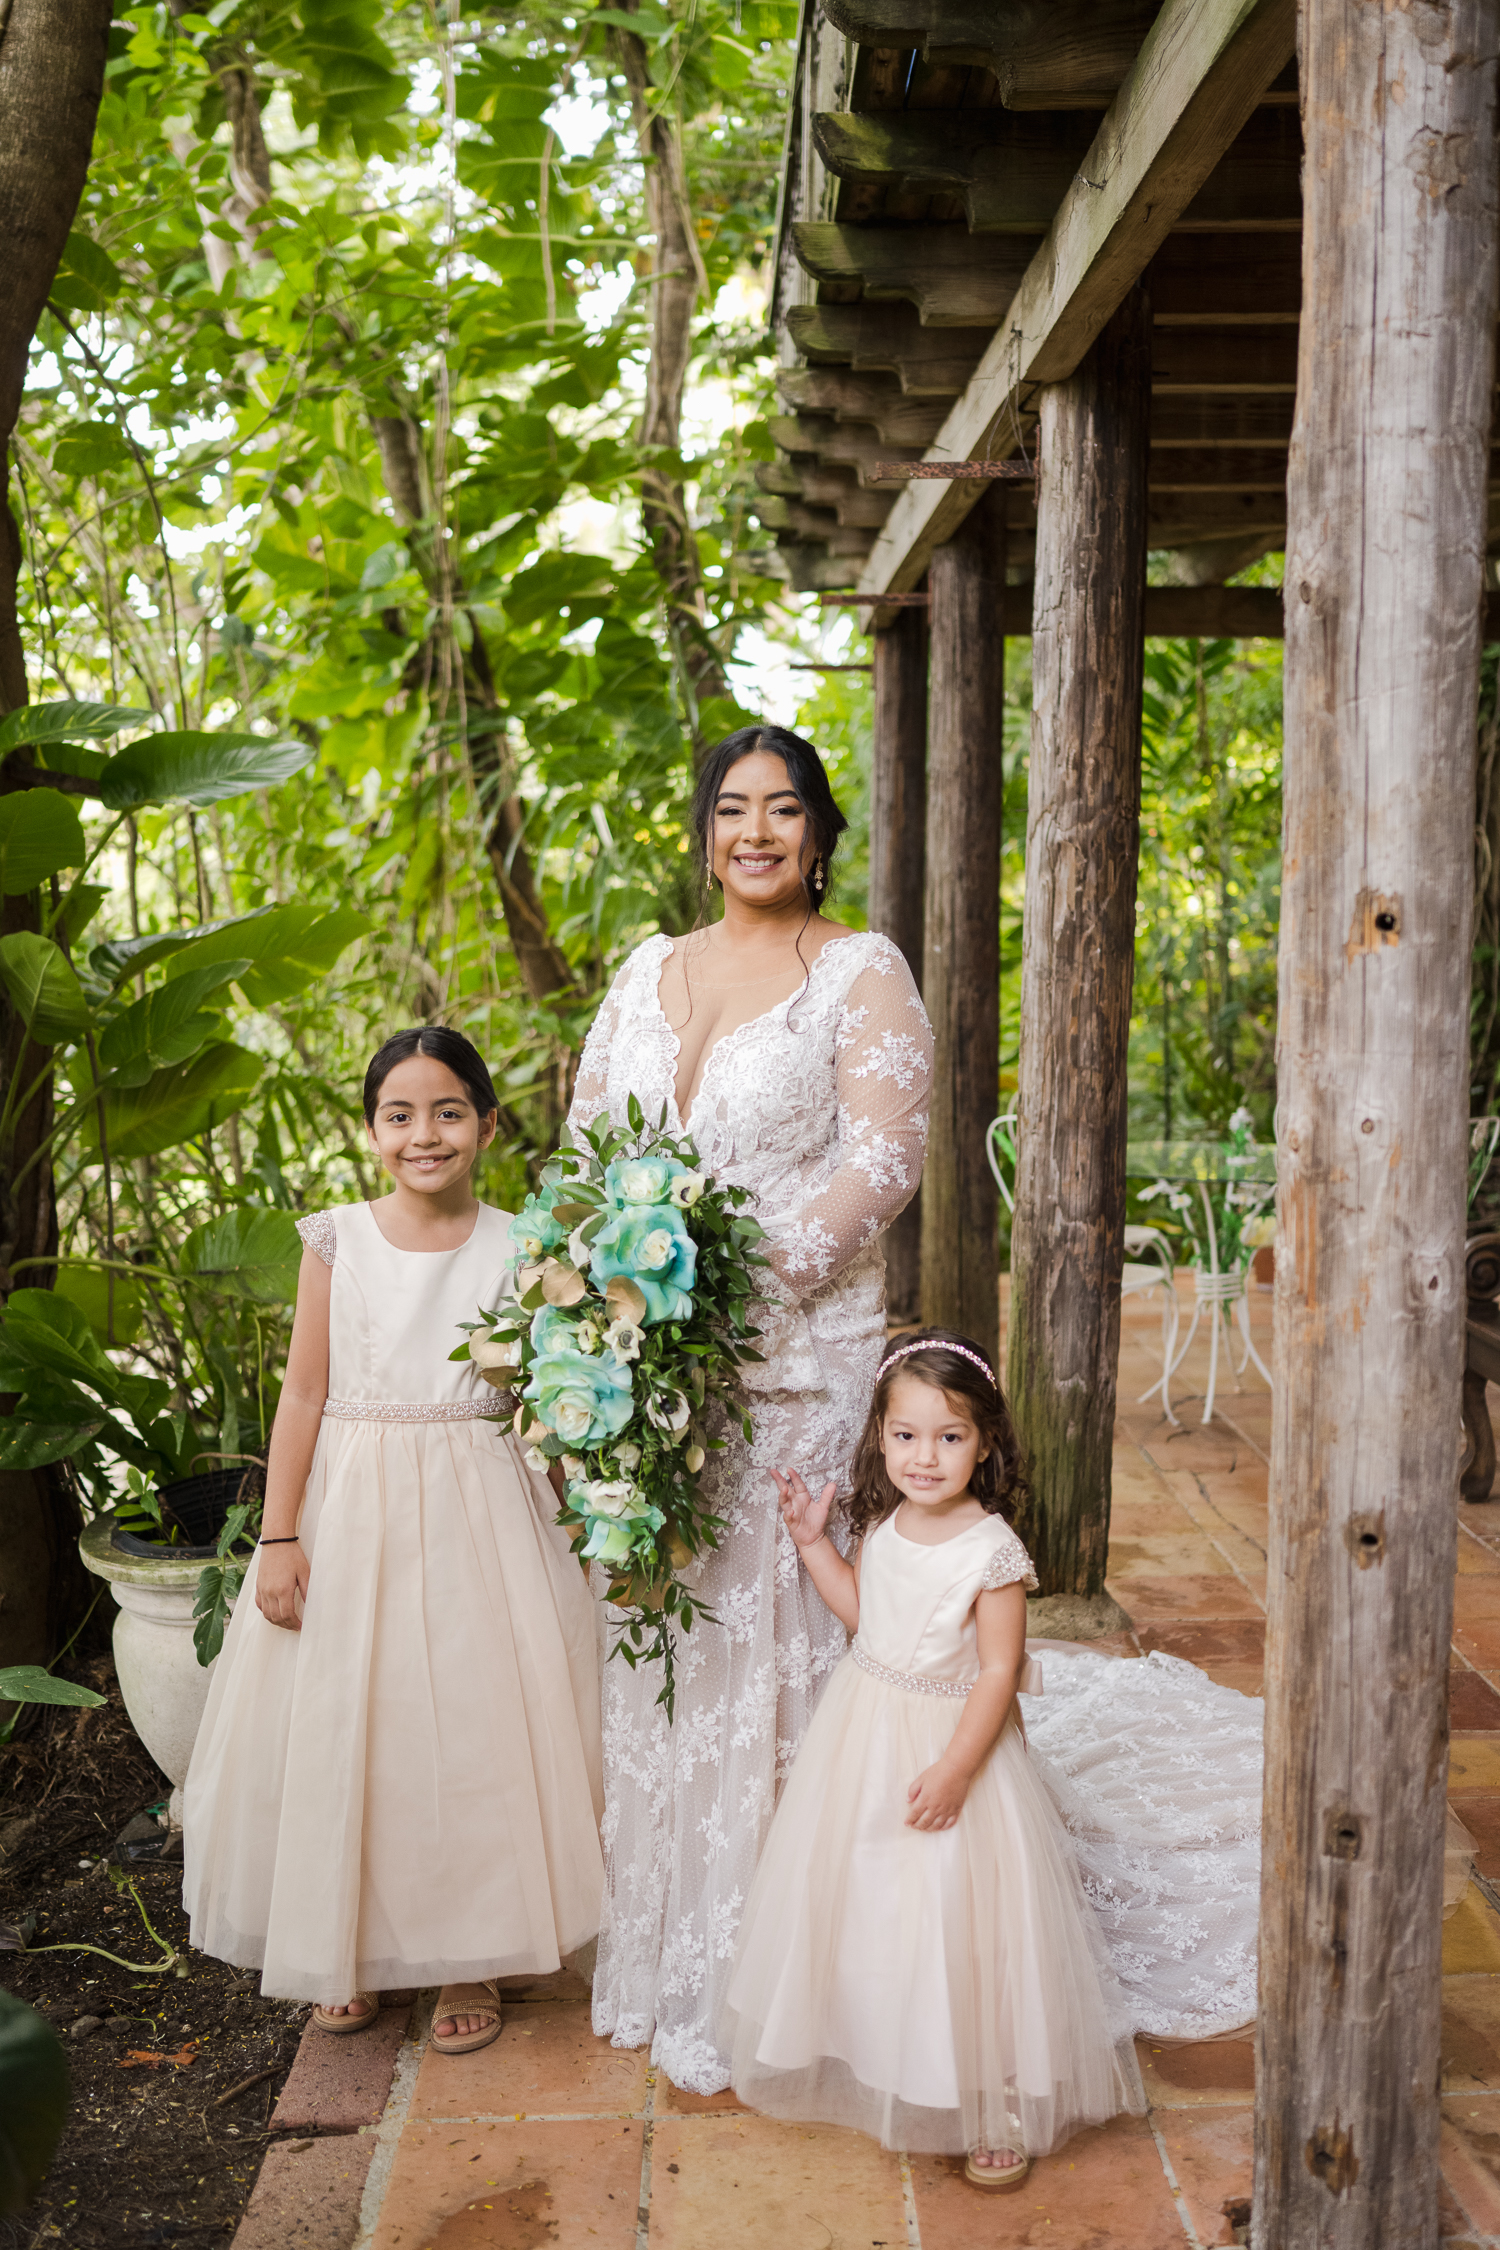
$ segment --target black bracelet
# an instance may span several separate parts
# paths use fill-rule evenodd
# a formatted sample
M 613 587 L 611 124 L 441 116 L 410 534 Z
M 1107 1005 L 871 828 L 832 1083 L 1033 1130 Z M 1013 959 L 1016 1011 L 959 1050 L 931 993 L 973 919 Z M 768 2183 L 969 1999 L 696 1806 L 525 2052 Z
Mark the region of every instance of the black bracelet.
M 258 1544 L 262 1546 L 270 1544 L 300 1543 L 300 1535 L 290 1535 L 285 1537 L 268 1539 L 263 1537 L 259 1539 Z

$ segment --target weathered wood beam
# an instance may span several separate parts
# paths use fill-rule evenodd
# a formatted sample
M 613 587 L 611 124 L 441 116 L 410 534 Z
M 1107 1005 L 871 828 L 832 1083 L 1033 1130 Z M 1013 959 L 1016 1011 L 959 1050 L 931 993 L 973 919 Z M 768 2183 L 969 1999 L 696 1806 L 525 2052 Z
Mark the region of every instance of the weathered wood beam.
M 803 222 L 793 228 L 794 249 L 804 270 L 822 285 L 850 291 L 862 302 L 904 299 L 914 304 L 924 325 L 954 328 L 992 326 L 1004 316 L 1035 252 L 1036 238 L 1004 235 L 973 239 L 963 226 L 853 227 L 830 222 Z
M 928 619 L 921 610 L 906 610 L 889 630 L 875 634 L 873 657 L 873 716 L 869 813 L 868 927 L 886 935 L 900 948 L 919 985 L 923 976 L 928 666 Z M 885 1235 L 887 1319 L 906 1325 L 920 1320 L 921 1190 Z
M 845 517 L 833 509 L 808 506 L 798 500 L 777 495 L 763 495 L 750 497 L 747 510 L 766 528 L 793 532 L 802 540 L 827 540 L 835 553 L 867 552 L 877 521 L 861 524 L 857 516 Z M 855 495 L 843 506 L 852 507 L 861 496 Z
M 1002 799 L 1005 512 L 1015 496 L 993 489 L 933 557 L 930 578 L 923 995 L 936 1040 L 928 1146 L 922 1189 L 921 1318 L 974 1337 L 993 1355 L 998 1344 L 997 1194 L 984 1142 L 998 1093 L 999 873 Z
M 846 367 L 810 367 L 778 370 L 776 381 L 784 401 L 795 408 L 832 414 L 841 423 L 871 423 L 884 443 L 918 450 L 931 444 L 937 434 L 947 409 L 944 399 L 907 398 L 894 377 L 880 374 L 857 375 Z
M 1280 587 L 1242 587 L 1209 585 L 1190 587 L 1147 587 L 1144 596 L 1143 627 L 1145 638 L 1281 638 L 1283 634 L 1283 605 Z M 1029 584 L 1011 584 L 1007 589 L 1007 634 L 1014 637 L 1032 632 L 1031 603 L 1035 588 Z M 1497 600 L 1496 616 L 1500 622 L 1500 604 Z
M 871 428 L 836 423 L 831 417 L 802 415 L 797 417 L 775 417 L 768 425 L 775 443 L 793 457 L 811 454 L 830 464 L 853 466 L 861 484 L 884 482 L 870 476 L 878 465 L 892 461 L 914 462 L 922 458 L 917 448 L 891 448 Z
M 1207 233 L 1171 235 L 1145 270 L 1156 333 L 1188 327 L 1296 325 L 1301 303 L 1301 243 L 1296 234 L 1254 236 L 1242 233 Z
M 1149 481 L 1152 495 L 1231 491 L 1284 495 L 1287 470 L 1286 447 L 1243 450 L 1226 447 L 1170 447 L 1158 450 L 1153 444 L 1150 461 Z
M 922 327 L 914 309 L 899 305 L 829 305 L 793 307 L 787 314 L 787 329 L 798 350 L 810 362 L 844 363 L 858 371 L 883 370 L 895 373 L 904 392 L 914 397 L 954 395 L 963 391 L 990 341 L 989 329 L 930 329 Z
M 1265 86 L 1284 66 L 1293 42 L 1293 0 L 1166 0 L 1089 151 L 1083 172 L 1070 188 L 1013 304 L 932 449 L 945 458 L 975 457 L 1014 446 L 1009 424 L 1028 407 L 1037 385 L 1066 379 L 1247 120 Z M 934 547 L 947 537 L 969 503 L 968 487 L 915 484 L 902 496 L 872 554 L 865 583 L 872 590 L 914 585 Z M 1173 351 L 1214 331 L 1167 331 Z M 864 307 L 827 308 L 857 317 Z
M 1150 345 L 1150 305 L 1139 286 L 1130 292 L 1072 378 L 1042 393 L 1042 436 L 1047 472 L 1039 511 L 1033 631 L 1033 694 L 1023 946 L 1018 1148 L 1009 1331 L 1009 1398 L 1030 1464 L 1035 1498 L 1027 1536 L 1044 1596 L 1078 1596 L 1095 1611 L 1094 1632 L 1117 1630 L 1118 1611 L 1104 1592 L 1116 1395 L 1125 1196 L 1126 1095 L 1139 829 Z
M 1278 1213 L 1253 2240 L 1279 2250 L 1438 2243 L 1442 1864 L 1463 1337 L 1475 731 L 1496 306 L 1496 8 L 1493 0 L 1456 0 L 1439 10 L 1302 0 L 1298 40 L 1307 119 L 1306 332 L 1289 482 L 1283 876 L 1277 1052 Z
M 983 66 L 995 75 L 1003 103 L 1015 108 L 1053 110 L 1110 99 L 1130 68 L 1156 13 L 1157 0 L 1009 0 L 1001 8 L 986 0 L 824 0 L 827 18 L 863 47 L 918 49 L 930 64 Z
M 863 491 L 848 470 L 815 462 L 803 462 L 794 468 L 788 463 L 756 464 L 755 481 L 760 490 L 811 504 L 855 511 L 839 520 L 869 524 L 883 523 L 895 501 L 890 490 Z
M 1097 117 L 1077 110 L 1035 115 L 993 110 L 829 112 L 813 116 L 811 136 L 827 171 L 845 182 L 895 192 L 951 193 L 961 197 L 970 231 L 1033 234 L 1046 231 L 1075 180 L 1097 132 Z M 1257 110 L 1175 221 L 1176 229 L 1293 233 L 1301 228 L 1300 131 L 1295 110 Z
M 1171 448 L 1286 446 L 1290 441 L 1294 402 L 1291 396 L 1268 395 L 1202 394 L 1194 397 L 1153 391 L 1151 443 L 1154 455 Z
M 1297 331 L 1294 325 L 1261 329 L 1180 327 L 1158 331 L 1153 340 L 1152 390 L 1156 398 L 1197 393 L 1295 394 L 1297 369 Z

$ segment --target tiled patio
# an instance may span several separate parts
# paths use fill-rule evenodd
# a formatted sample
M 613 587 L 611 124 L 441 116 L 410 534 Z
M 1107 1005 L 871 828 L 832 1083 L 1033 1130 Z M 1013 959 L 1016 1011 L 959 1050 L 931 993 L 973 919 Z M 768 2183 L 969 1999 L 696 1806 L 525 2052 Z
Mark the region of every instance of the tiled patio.
M 1253 2056 L 1249 2040 L 1174 2047 L 1141 2042 L 1151 2112 L 1081 2136 L 1035 2167 L 1021 2192 L 998 2198 L 967 2188 L 956 2161 L 898 2157 L 845 2130 L 787 2127 L 742 2111 L 731 2096 L 692 2098 L 591 2035 L 585 1990 L 566 1976 L 517 1995 L 496 2045 L 461 2062 L 423 2055 L 424 1995 L 396 2061 L 388 2099 L 337 2124 L 297 2105 L 293 2075 L 274 2121 L 289 2130 L 358 2132 L 341 2166 L 326 2138 L 274 2146 L 238 2241 L 241 2250 L 342 2250 L 351 2242 L 388 2250 L 719 2250 L 940 2250 L 1045 2245 L 1051 2250 L 1201 2250 L 1242 2240 L 1251 2169 Z M 1180 1432 L 1133 1398 L 1152 1381 L 1159 1326 L 1149 1310 L 1127 1307 L 1116 1452 L 1111 1587 L 1135 1623 L 1121 1655 L 1167 1649 L 1249 1695 L 1261 1690 L 1270 1396 L 1252 1369 L 1242 1394 L 1221 1383 L 1222 1418 L 1204 1430 L 1188 1397 L 1206 1378 L 1206 1349 L 1182 1370 Z M 1444 2239 L 1450 2250 L 1500 2249 L 1500 1920 L 1478 1882 L 1470 1882 L 1445 1924 Z M 1450 1799 L 1475 1841 L 1477 1874 L 1500 1881 L 1500 1505 L 1460 1513 Z M 1270 1298 L 1259 1298 L 1252 1317 L 1268 1358 Z

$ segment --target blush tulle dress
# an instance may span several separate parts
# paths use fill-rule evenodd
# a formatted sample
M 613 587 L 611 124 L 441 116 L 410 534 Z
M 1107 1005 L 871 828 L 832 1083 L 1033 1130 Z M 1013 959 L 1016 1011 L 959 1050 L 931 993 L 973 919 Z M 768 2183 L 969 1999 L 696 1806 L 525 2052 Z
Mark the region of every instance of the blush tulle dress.
M 910 1542 L 886 1518 L 863 1542 L 858 1638 L 829 1680 L 788 1779 L 745 1907 L 741 1940 L 720 2028 L 736 2091 L 753 2107 L 778 2117 L 846 2124 L 901 2150 L 963 2152 L 981 2146 L 1045 2154 L 1081 2127 L 1146 2106 L 1131 2036 L 1135 2024 L 1061 1817 L 1014 1716 L 975 1777 L 956 1826 L 938 1833 L 906 1826 L 909 1784 L 948 1748 L 979 1667 L 974 1609 L 982 1589 L 1036 1583 L 1024 1547 L 1003 1520 L 990 1516 L 937 1547 Z
M 367 1203 L 299 1220 L 304 1240 L 331 1268 L 329 1392 L 298 1528 L 312 1571 L 300 1634 L 268 1624 L 255 1605 L 255 1558 L 225 1637 L 185 1787 L 185 1898 L 195 1948 L 262 1972 L 266 1994 L 334 2003 L 354 1993 L 552 1970 L 596 1936 L 602 1890 L 599 1684 L 593 1599 L 556 1521 L 551 1486 L 526 1466 L 499 1397 L 467 1362 L 450 1362 L 460 1322 L 499 1302 L 507 1283 L 508 1215 L 481 1205 L 470 1241 L 449 1253 L 406 1253 L 386 1242 Z

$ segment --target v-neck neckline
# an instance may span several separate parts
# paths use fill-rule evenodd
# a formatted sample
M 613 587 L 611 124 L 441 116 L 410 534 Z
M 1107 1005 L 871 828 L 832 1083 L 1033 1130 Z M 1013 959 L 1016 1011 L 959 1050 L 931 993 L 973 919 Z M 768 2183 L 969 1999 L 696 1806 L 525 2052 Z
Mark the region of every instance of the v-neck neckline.
M 832 951 L 864 934 L 850 930 L 841 937 L 830 939 L 809 964 L 807 976 L 796 990 L 768 1008 L 734 1026 L 711 1043 L 703 1055 L 697 1085 L 685 1114 L 680 1106 L 677 1090 L 677 1069 L 681 1059 L 681 1038 L 667 1018 L 660 994 L 660 980 L 667 960 L 675 953 L 677 941 L 668 936 L 664 941 L 665 949 L 659 956 L 651 984 L 651 1003 L 672 1046 L 669 1101 L 680 1132 L 686 1132 L 704 1092 L 713 1059 L 744 1032 L 764 1023 L 810 991 L 813 974 Z

